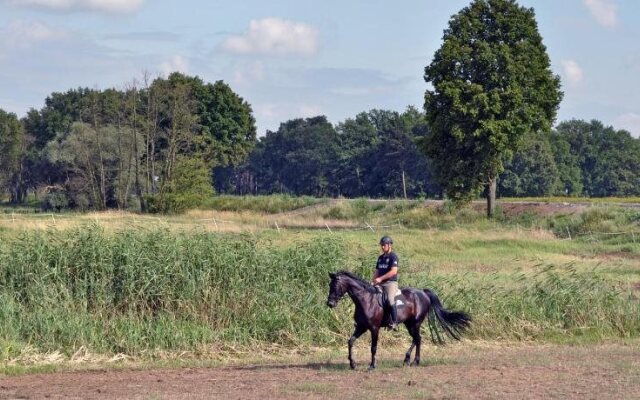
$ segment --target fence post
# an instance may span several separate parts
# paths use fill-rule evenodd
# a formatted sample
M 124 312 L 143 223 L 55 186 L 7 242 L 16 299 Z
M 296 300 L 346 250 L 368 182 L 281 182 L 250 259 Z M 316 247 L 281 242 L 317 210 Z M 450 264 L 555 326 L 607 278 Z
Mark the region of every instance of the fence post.
M 326 222 L 325 225 L 329 232 L 332 233 L 331 229 L 330 228 Z
M 274 221 L 276 227 L 278 232 L 280 232 L 280 229 L 277 222 L 278 221 Z

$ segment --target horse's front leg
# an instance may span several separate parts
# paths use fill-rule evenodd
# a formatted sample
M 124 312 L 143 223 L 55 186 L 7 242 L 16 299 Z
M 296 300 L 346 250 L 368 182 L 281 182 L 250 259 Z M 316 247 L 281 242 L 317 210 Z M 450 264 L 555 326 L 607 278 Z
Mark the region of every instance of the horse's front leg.
M 405 364 L 408 364 L 410 357 L 411 353 L 411 349 L 415 346 L 416 350 L 414 360 L 410 365 L 420 365 L 421 342 L 420 325 L 416 324 L 412 324 L 414 325 L 407 326 L 409 332 L 413 339 L 411 347 L 407 353 L 405 357 Z
M 352 351 L 353 345 L 358 338 L 366 331 L 366 328 L 362 327 L 363 326 L 356 325 L 355 329 L 352 335 L 349 339 L 348 342 L 348 358 L 350 363 L 350 367 L 351 369 L 355 369 L 356 365 L 355 361 L 352 356 Z
M 379 328 L 375 327 L 371 329 L 371 362 L 369 367 L 369 371 L 375 369 L 376 365 L 376 360 L 375 358 L 377 350 L 377 345 L 379 333 Z
M 404 362 L 402 363 L 406 366 L 408 366 L 410 363 L 411 355 L 413 350 L 415 346 L 415 343 L 412 339 L 412 342 L 410 346 L 405 355 Z

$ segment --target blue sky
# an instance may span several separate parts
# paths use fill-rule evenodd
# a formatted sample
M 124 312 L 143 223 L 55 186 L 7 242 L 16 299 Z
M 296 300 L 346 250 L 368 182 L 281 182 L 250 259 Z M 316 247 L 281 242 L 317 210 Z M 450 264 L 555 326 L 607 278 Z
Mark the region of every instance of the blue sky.
M 326 115 L 333 124 L 373 108 L 402 111 L 411 104 L 421 109 L 426 85 L 423 79 L 423 70 L 441 44 L 442 35 L 450 16 L 469 4 L 470 0 L 207 0 L 0 0 L 0 108 L 23 117 L 30 108 L 40 109 L 51 92 L 80 87 L 103 89 L 111 87 L 122 88 L 136 80 L 141 82 L 145 71 L 152 77 L 176 71 L 199 76 L 207 82 L 223 80 L 252 105 L 260 136 L 268 129 L 276 130 L 281 122 L 293 118 Z M 640 2 L 636 0 L 520 0 L 519 5 L 533 7 L 555 73 L 561 76 L 565 96 L 559 110 L 557 122 L 575 118 L 588 120 L 597 119 L 618 129 L 628 129 L 636 138 L 640 135 Z

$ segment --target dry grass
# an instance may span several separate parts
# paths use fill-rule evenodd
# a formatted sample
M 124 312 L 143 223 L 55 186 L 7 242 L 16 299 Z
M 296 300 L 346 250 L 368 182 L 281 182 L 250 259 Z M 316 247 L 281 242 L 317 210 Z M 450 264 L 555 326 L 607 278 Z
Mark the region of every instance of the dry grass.
M 107 231 L 117 231 L 130 228 L 151 229 L 160 228 L 178 231 L 188 231 L 193 230 L 217 232 L 243 232 L 254 233 L 265 230 L 298 229 L 367 229 L 366 226 L 343 220 L 328 219 L 315 215 L 310 216 L 305 214 L 284 214 L 274 215 L 248 211 L 235 212 L 227 211 L 199 210 L 192 210 L 182 215 L 161 215 L 139 214 L 122 211 L 113 211 L 95 212 L 80 214 L 48 214 L 38 213 L 28 214 L 0 215 L 0 227 L 12 231 L 37 230 L 45 230 L 54 229 L 63 231 L 94 223 L 99 225 Z

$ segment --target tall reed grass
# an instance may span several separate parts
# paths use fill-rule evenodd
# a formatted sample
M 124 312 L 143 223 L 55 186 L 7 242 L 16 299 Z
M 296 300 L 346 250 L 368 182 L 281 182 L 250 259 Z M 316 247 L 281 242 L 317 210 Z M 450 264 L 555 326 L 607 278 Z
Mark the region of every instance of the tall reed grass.
M 608 338 L 627 338 L 640 336 L 640 300 L 630 289 L 595 270 L 579 271 L 572 265 L 555 266 L 550 264 L 538 272 L 501 274 L 497 273 L 484 275 L 470 274 L 432 276 L 428 278 L 445 300 L 448 307 L 467 309 L 474 317 L 474 328 L 471 332 L 472 337 L 492 339 L 571 341 L 578 339 L 597 340 Z
M 203 233 L 177 235 L 163 230 L 146 232 L 124 231 L 116 235 L 107 235 L 97 225 L 67 232 L 27 232 L 18 239 L 0 246 L 0 340 L 20 346 L 32 344 L 45 351 L 62 349 L 68 351 L 83 345 L 96 351 L 135 353 L 150 349 L 191 350 L 217 342 L 231 343 L 272 342 L 295 345 L 303 342 L 325 344 L 331 343 L 337 330 L 336 320 L 325 306 L 327 272 L 339 269 L 344 258 L 344 251 L 335 239 L 321 237 L 309 242 L 294 243 L 286 248 L 272 248 L 250 236 Z
M 273 244 L 267 236 L 198 232 L 180 234 L 166 230 L 125 230 L 116 234 L 106 233 L 99 226 L 91 225 L 68 231 L 33 231 L 0 243 L 0 356 L 4 359 L 14 356 L 27 346 L 34 346 L 41 352 L 62 351 L 69 354 L 83 346 L 95 352 L 137 354 L 158 350 L 199 352 L 218 344 L 239 345 L 275 343 L 287 346 L 342 346 L 352 329 L 352 305 L 346 298 L 335 312 L 325 306 L 328 287 L 328 273 L 348 267 L 363 276 L 370 276 L 372 260 L 354 258 L 342 236 L 317 233 Z M 421 283 L 436 290 L 446 307 L 470 312 L 476 321 L 469 337 L 488 339 L 500 338 L 546 340 L 561 336 L 575 337 L 588 333 L 594 337 L 636 337 L 640 332 L 640 307 L 636 299 L 596 273 L 580 273 L 568 268 L 550 268 L 536 275 L 515 274 L 498 276 L 463 273 L 457 274 L 427 275 Z

